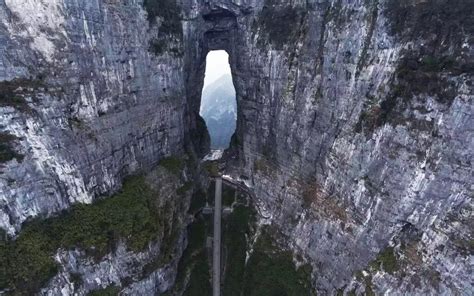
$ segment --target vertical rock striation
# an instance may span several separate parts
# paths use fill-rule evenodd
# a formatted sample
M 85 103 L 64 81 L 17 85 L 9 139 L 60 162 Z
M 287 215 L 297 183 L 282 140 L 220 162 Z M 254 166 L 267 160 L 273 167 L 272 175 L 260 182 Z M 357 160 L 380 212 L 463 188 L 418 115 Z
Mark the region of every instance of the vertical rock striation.
M 239 157 L 234 173 L 250 180 L 262 208 L 291 240 L 290 244 L 313 264 L 316 289 L 325 294 L 340 290 L 362 293 L 419 294 L 472 294 L 472 238 L 473 122 L 472 85 L 473 63 L 472 40 L 474 25 L 471 17 L 473 6 L 469 1 L 316 1 L 305 2 L 264 1 L 251 17 L 242 16 L 238 21 L 242 44 L 233 65 L 239 105 L 238 124 L 233 149 L 227 153 Z
M 0 1 L 1 22 L 0 27 L 2 61 L 0 68 L 0 86 L 11 80 L 17 84 L 0 109 L 1 130 L 19 138 L 15 148 L 25 156 L 21 162 L 14 160 L 2 164 L 2 177 L 0 181 L 0 225 L 10 233 L 15 232 L 23 221 L 39 214 L 50 214 L 67 208 L 74 203 L 90 203 L 99 195 L 109 194 L 119 188 L 122 178 L 131 173 L 149 168 L 164 156 L 182 153 L 184 148 L 186 91 L 184 87 L 183 56 L 168 52 L 157 54 L 149 50 L 151 41 L 158 32 L 156 25 L 150 28 L 148 19 L 140 1 L 129 2 L 41 1 Z M 29 110 L 22 109 L 6 101 L 13 96 L 25 103 Z
M 1 165 L 0 192 L 0 226 L 11 234 L 19 230 L 21 223 L 30 217 L 58 212 L 74 203 L 87 203 L 118 188 L 124 175 L 148 169 L 165 156 L 182 153 L 191 146 L 200 155 L 209 148 L 209 138 L 199 112 L 206 53 L 213 49 L 225 49 L 229 54 L 237 96 L 237 129 L 228 152 L 229 172 L 251 184 L 261 211 L 288 237 L 290 246 L 314 267 L 313 284 L 321 294 L 345 293 L 432 294 L 472 294 L 473 226 L 473 101 L 472 84 L 473 64 L 472 39 L 474 32 L 472 1 L 358 0 L 262 1 L 248 0 L 180 1 L 179 6 L 172 0 L 156 1 L 68 1 L 0 0 L 0 90 L 9 96 L 0 97 L 0 130 L 6 151 L 14 150 Z M 132 284 L 127 291 L 137 291 Z

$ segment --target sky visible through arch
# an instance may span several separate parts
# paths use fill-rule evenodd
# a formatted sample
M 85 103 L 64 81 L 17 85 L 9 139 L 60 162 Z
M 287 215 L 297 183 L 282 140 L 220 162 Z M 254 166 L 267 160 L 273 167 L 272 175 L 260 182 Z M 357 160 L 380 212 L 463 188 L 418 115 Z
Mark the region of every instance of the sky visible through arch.
M 224 149 L 228 147 L 230 142 L 231 137 L 235 130 L 236 126 L 237 109 L 236 102 L 236 94 L 232 79 L 228 53 L 222 50 L 209 52 L 206 59 L 206 67 L 203 91 L 202 92 L 200 114 L 205 120 L 211 139 L 211 149 Z
M 214 51 L 210 51 L 207 56 L 206 61 L 206 69 L 204 83 L 204 88 L 205 88 L 214 82 L 221 77 L 226 74 L 231 74 L 229 62 L 229 57 L 226 51 L 222 50 L 218 50 Z

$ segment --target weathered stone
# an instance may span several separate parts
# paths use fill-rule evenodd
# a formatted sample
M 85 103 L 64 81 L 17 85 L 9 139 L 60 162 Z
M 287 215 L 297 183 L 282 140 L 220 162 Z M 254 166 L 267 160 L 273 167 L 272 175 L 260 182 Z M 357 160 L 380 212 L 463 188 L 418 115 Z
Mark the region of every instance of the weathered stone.
M 262 213 L 290 239 L 288 243 L 313 266 L 315 287 L 321 294 L 333 294 L 336 290 L 398 294 L 474 294 L 472 266 L 473 119 L 472 66 L 473 4 L 470 0 L 402 1 L 391 0 L 351 1 L 346 0 L 268 1 L 243 0 L 179 1 L 182 34 L 164 34 L 163 15 L 150 23 L 141 1 L 124 2 L 30 1 L 0 0 L 0 81 L 18 78 L 41 79 L 46 86 L 24 94 L 24 100 L 34 112 L 24 112 L 11 106 L 0 106 L 0 131 L 16 136 L 19 140 L 16 149 L 25 157 L 21 163 L 13 159 L 4 165 L 0 181 L 0 226 L 13 235 L 27 218 L 43 214 L 53 214 L 77 202 L 90 203 L 98 196 L 118 190 L 123 176 L 139 170 L 147 170 L 165 156 L 182 153 L 187 149 L 203 155 L 209 147 L 209 138 L 198 115 L 206 54 L 211 49 L 225 49 L 229 53 L 238 106 L 237 130 L 227 154 L 230 175 L 247 177 Z M 388 246 L 393 247 L 395 258 L 400 259 L 400 269 L 389 273 L 367 267 Z M 419 234 L 408 249 L 403 249 L 399 238 L 408 223 Z M 139 288 L 132 284 L 127 291 L 149 291 L 146 283 Z M 285 23 L 281 27 L 272 15 L 280 15 Z M 167 40 L 167 48 L 162 51 L 160 40 Z M 364 278 L 355 276 L 363 269 Z

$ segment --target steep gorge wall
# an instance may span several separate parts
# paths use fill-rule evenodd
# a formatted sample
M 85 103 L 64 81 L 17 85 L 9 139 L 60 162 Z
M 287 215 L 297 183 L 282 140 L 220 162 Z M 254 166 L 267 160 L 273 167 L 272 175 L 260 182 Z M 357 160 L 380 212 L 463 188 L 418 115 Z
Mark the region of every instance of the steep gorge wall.
M 150 168 L 165 156 L 183 153 L 188 131 L 185 84 L 182 34 L 180 26 L 176 31 L 157 25 L 157 21 L 144 10 L 142 1 L 0 1 L 0 30 L 1 41 L 0 87 L 3 95 L 0 121 L 2 134 L 13 135 L 16 140 L 8 142 L 21 157 L 2 163 L 2 176 L 0 180 L 0 226 L 12 234 L 27 219 L 42 214 L 51 214 L 67 208 L 74 203 L 90 203 L 97 197 L 119 189 L 123 176 Z M 179 17 L 179 8 L 174 4 L 176 11 L 156 16 L 158 20 L 169 22 L 173 12 Z M 161 39 L 169 47 L 164 50 L 158 46 Z
M 362 292 L 472 294 L 472 178 L 473 137 L 472 70 L 472 3 L 468 0 L 444 1 L 356 1 L 342 0 L 320 1 L 183 1 L 179 3 L 181 12 L 173 15 L 174 1 L 164 1 L 166 8 L 146 7 L 159 17 L 152 25 L 141 1 L 78 2 L 74 1 L 0 1 L 1 81 L 15 79 L 15 95 L 27 100 L 10 102 L 0 108 L 1 132 L 16 136 L 11 145 L 24 158 L 4 163 L 0 187 L 0 226 L 12 233 L 29 217 L 56 212 L 78 202 L 90 203 L 95 197 L 116 190 L 125 175 L 150 168 L 164 156 L 182 153 L 191 141 L 196 150 L 206 151 L 208 139 L 198 116 L 205 57 L 210 49 L 226 49 L 229 54 L 238 100 L 237 132 L 228 154 L 231 173 L 252 185 L 259 207 L 289 240 L 293 248 L 312 264 L 314 284 L 320 293 L 331 294 L 338 290 Z M 2 88 L 11 90 L 13 86 L 2 83 Z M 182 31 L 174 29 L 181 22 Z
M 174 282 L 181 253 L 186 245 L 186 227 L 189 222 L 187 211 L 194 187 L 196 158 L 208 150 L 209 138 L 196 110 L 189 108 L 188 98 L 194 90 L 187 86 L 188 76 L 195 71 L 192 57 L 188 57 L 184 40 L 194 36 L 187 33 L 181 9 L 174 1 L 0 1 L 0 122 L 0 266 L 0 294 L 86 295 L 92 291 L 104 289 L 110 293 L 120 290 L 126 295 L 164 293 Z M 171 155 L 187 162 L 187 168 L 171 175 L 156 167 L 163 159 L 175 171 L 176 161 Z M 124 177 L 137 174 L 146 179 L 146 183 L 121 188 Z M 114 195 L 103 203 L 99 198 Z M 141 248 L 133 246 L 140 240 Z M 73 221 L 82 216 L 85 221 Z
M 472 192 L 473 123 L 472 84 L 473 65 L 472 38 L 473 34 L 472 1 L 265 1 L 253 17 L 239 19 L 245 42 L 239 50 L 239 62 L 234 66 L 239 105 L 238 125 L 233 150 L 227 153 L 239 159 L 234 175 L 245 179 L 252 185 L 263 212 L 287 235 L 293 247 L 313 264 L 315 286 L 323 295 L 339 291 L 363 293 L 420 294 L 472 294 L 472 237 L 473 215 Z

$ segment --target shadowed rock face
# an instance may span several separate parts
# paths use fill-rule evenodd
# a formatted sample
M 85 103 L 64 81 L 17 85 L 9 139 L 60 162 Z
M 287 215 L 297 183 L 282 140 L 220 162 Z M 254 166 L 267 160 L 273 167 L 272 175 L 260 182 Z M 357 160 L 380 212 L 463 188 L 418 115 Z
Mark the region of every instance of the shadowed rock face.
M 0 186 L 0 226 L 12 233 L 29 217 L 57 212 L 77 202 L 90 203 L 96 196 L 117 190 L 123 176 L 150 167 L 166 155 L 183 153 L 186 147 L 202 155 L 208 148 L 209 138 L 198 114 L 206 56 L 208 50 L 223 49 L 228 52 L 237 96 L 237 129 L 229 151 L 229 174 L 244 178 L 252 185 L 260 208 L 288 239 L 288 244 L 314 267 L 314 287 L 321 293 L 332 293 L 336 290 L 399 294 L 472 294 L 473 213 L 472 196 L 473 118 L 472 67 L 473 5 L 470 0 L 404 1 L 387 0 L 359 1 L 183 1 L 177 13 L 182 24 L 182 32 L 166 31 L 160 14 L 155 22 L 148 20 L 141 4 L 101 3 L 78 4 L 74 1 L 56 0 L 54 4 L 30 1 L 24 6 L 8 0 L 0 3 L 0 51 L 4 55 L 0 67 L 0 81 L 23 77 L 33 82 L 17 90 L 15 94 L 31 108 L 31 112 L 22 111 L 7 102 L 1 104 L 0 129 L 18 138 L 15 149 L 24 156 L 22 163 L 13 160 L 3 164 Z

